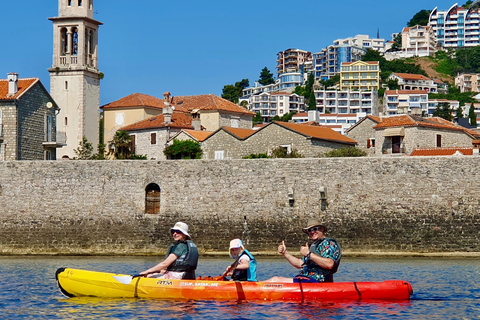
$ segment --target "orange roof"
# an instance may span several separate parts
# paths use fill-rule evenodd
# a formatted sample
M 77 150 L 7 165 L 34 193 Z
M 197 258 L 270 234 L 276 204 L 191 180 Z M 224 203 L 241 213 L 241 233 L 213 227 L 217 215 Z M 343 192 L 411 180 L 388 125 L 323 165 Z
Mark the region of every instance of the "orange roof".
M 12 100 L 17 99 L 37 82 L 39 81 L 39 78 L 26 78 L 22 79 L 18 79 L 18 90 L 15 94 L 10 96 L 8 95 L 9 83 L 7 79 L 0 79 L 0 100 Z
M 399 73 L 393 73 L 396 75 L 406 80 L 431 80 L 431 79 L 425 76 L 418 74 Z
M 340 142 L 348 144 L 357 144 L 357 142 L 331 129 L 324 126 L 318 126 L 306 125 L 291 123 L 275 121 L 272 123 L 274 123 L 288 129 L 301 134 L 305 136 L 323 140 L 326 140 Z
M 166 124 L 165 121 L 164 114 L 157 115 L 141 121 L 123 127 L 119 129 L 127 131 L 132 130 L 138 130 L 158 128 L 167 127 L 174 128 L 193 129 L 192 125 L 192 118 L 187 114 L 183 112 L 174 111 L 172 115 L 170 124 Z
M 255 113 L 250 111 L 231 102 L 227 100 L 217 96 L 213 94 L 208 94 L 204 95 L 180 96 L 173 97 L 173 104 L 176 106 L 180 106 L 184 108 L 190 112 L 195 109 L 204 110 L 215 110 L 246 114 L 251 115 L 255 115 Z
M 210 136 L 213 132 L 211 131 L 198 131 L 194 130 L 184 129 L 183 131 L 197 140 L 197 141 L 202 142 Z
M 471 147 L 460 147 L 456 148 L 415 148 L 411 154 L 409 155 L 412 156 L 449 156 L 454 155 L 457 151 L 464 155 L 473 155 L 473 148 Z
M 379 63 L 379 61 L 356 61 L 354 62 L 342 62 L 341 65 L 348 65 L 364 63 L 374 65 L 378 65 Z
M 463 131 L 473 136 L 477 136 L 480 134 L 476 132 L 457 125 L 442 118 L 438 117 L 424 118 L 419 116 L 409 115 L 402 115 L 398 116 L 394 116 L 383 118 L 381 122 L 374 127 L 374 129 L 382 129 L 392 127 L 409 127 L 413 126 L 428 127 L 440 129 L 452 130 Z
M 301 113 L 297 113 L 292 116 L 293 117 L 306 117 L 308 116 L 308 112 L 299 112 Z
M 400 90 L 396 89 L 398 90 L 385 90 L 385 95 L 389 95 L 406 94 L 428 94 L 428 92 L 423 90 Z
M 227 127 L 222 127 L 224 130 L 234 135 L 240 139 L 242 139 L 246 138 L 256 132 L 258 130 L 248 129 L 239 128 Z
M 166 107 L 164 104 L 164 100 L 148 95 L 139 93 L 134 93 L 127 96 L 103 106 L 102 107 L 103 109 L 114 108 L 137 107 L 147 107 L 158 108 L 162 109 Z

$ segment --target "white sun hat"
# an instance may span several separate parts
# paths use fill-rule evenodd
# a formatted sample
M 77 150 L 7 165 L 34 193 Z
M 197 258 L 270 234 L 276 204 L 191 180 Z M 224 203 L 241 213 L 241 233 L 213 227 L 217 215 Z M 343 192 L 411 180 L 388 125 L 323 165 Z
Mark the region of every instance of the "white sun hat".
M 189 238 L 190 238 L 190 236 L 188 232 L 189 229 L 187 224 L 182 222 L 177 222 L 170 230 L 171 233 L 174 230 L 180 231 L 183 234 Z

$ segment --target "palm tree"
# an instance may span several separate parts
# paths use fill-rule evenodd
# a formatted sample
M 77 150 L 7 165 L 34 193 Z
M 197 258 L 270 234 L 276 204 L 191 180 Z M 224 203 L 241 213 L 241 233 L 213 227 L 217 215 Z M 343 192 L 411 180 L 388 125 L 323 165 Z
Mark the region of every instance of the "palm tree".
M 131 141 L 132 139 L 128 132 L 124 131 L 116 131 L 115 135 L 111 141 L 109 141 L 110 149 L 110 154 L 113 154 L 115 158 L 120 159 L 128 159 L 132 153 L 131 148 Z

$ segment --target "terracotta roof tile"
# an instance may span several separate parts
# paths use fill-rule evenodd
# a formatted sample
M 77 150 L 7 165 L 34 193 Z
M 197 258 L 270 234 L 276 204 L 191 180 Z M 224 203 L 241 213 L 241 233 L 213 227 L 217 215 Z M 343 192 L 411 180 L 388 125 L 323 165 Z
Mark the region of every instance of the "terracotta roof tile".
M 306 125 L 291 123 L 284 122 L 274 121 L 274 123 L 291 130 L 301 134 L 305 136 L 323 140 L 335 141 L 350 144 L 357 144 L 357 142 L 329 128 L 322 126 L 316 126 Z
M 39 78 L 24 78 L 18 80 L 18 90 L 16 94 L 10 96 L 8 95 L 9 83 L 7 79 L 0 79 L 0 100 L 10 100 L 17 99 L 31 87 L 37 82 L 39 81 Z
M 211 131 L 198 131 L 194 130 L 184 129 L 183 131 L 197 140 L 197 141 L 202 142 L 210 136 L 213 132 Z
M 143 94 L 139 93 L 134 93 L 127 96 L 103 106 L 101 107 L 104 109 L 114 108 L 137 107 L 147 107 L 158 108 L 162 109 L 166 107 L 164 104 L 164 100 L 148 95 Z
M 187 129 L 193 129 L 192 125 L 192 118 L 187 114 L 183 112 L 174 111 L 171 118 L 171 123 L 167 125 L 165 122 L 164 114 L 157 115 L 149 118 L 126 126 L 119 129 L 122 130 L 128 131 L 135 130 L 141 130 L 165 127 Z
M 204 110 L 215 110 L 246 114 L 251 115 L 255 115 L 255 113 L 250 111 L 231 102 L 227 100 L 212 94 L 205 95 L 181 96 L 177 96 L 173 98 L 173 104 L 176 106 L 180 106 L 184 108 L 190 112 L 195 109 Z
M 479 134 L 472 130 L 467 129 L 461 126 L 458 126 L 453 123 L 439 117 L 424 118 L 419 116 L 409 115 L 401 115 L 399 116 L 395 116 L 383 118 L 381 122 L 374 126 L 374 129 L 382 129 L 392 127 L 409 127 L 414 126 L 427 127 L 450 130 L 463 131 L 473 136 L 478 136 Z
M 425 76 L 418 74 L 399 73 L 393 73 L 396 75 L 406 80 L 431 80 L 431 79 Z
M 449 156 L 454 155 L 457 151 L 462 154 L 465 155 L 473 155 L 473 148 L 471 147 L 465 147 L 463 148 L 415 148 L 411 154 L 409 155 L 412 156 Z
M 228 127 L 222 127 L 224 130 L 234 135 L 240 139 L 244 139 L 256 132 L 257 132 L 257 130 L 249 129 L 238 128 Z

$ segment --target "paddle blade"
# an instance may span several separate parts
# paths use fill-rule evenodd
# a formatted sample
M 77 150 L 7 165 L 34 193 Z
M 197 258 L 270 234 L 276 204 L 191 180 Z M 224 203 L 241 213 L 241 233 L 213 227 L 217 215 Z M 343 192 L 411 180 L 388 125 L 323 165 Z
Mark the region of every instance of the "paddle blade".
M 127 285 L 131 283 L 134 277 L 135 276 L 126 275 L 124 276 L 113 276 L 114 279 L 123 284 Z

